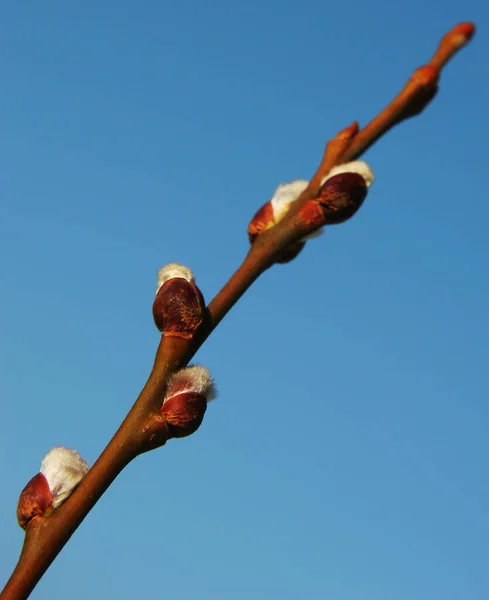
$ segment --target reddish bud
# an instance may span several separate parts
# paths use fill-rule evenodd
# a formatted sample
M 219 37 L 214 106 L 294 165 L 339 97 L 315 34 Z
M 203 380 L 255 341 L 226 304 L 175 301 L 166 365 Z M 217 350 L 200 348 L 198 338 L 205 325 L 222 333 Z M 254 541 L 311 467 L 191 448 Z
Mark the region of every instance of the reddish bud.
M 169 380 L 164 401 L 161 408 L 161 414 L 165 421 L 171 437 L 177 438 L 189 436 L 198 429 L 202 421 L 207 408 L 207 403 L 215 397 L 216 393 L 212 379 L 206 368 L 199 366 L 193 366 L 182 369 L 174 374 Z
M 272 199 L 260 208 L 255 214 L 248 227 L 248 235 L 250 243 L 253 243 L 256 238 L 275 225 L 283 219 L 290 209 L 292 205 L 306 188 L 309 183 L 304 180 L 299 180 L 286 184 L 281 184 L 276 190 Z M 276 261 L 278 263 L 288 263 L 298 255 L 305 245 L 305 241 L 302 240 L 287 247 Z
M 322 186 L 316 199 L 320 206 L 324 217 L 325 225 L 341 223 L 353 216 L 362 204 L 367 194 L 367 185 L 365 180 L 360 174 L 352 172 L 346 172 L 334 176 L 328 179 Z
M 268 202 L 260 208 L 255 214 L 248 227 L 248 235 L 250 243 L 253 243 L 257 236 L 263 233 L 275 224 L 273 210 L 271 202 Z
M 89 469 L 88 465 L 76 451 L 61 447 L 55 447 L 45 456 L 41 464 L 40 472 L 28 482 L 20 496 L 17 509 L 17 518 L 20 526 L 24 529 L 34 517 L 47 516 L 65 501 L 80 482 Z
M 354 214 L 364 200 L 367 188 L 373 183 L 374 176 L 369 166 L 364 161 L 353 161 L 333 167 L 322 180 L 318 196 L 302 205 L 298 212 L 298 221 L 309 229 L 310 233 L 298 241 L 289 245 L 275 261 L 279 263 L 288 263 L 297 256 L 303 248 L 307 240 L 320 236 L 324 225 L 342 222 Z M 268 229 L 274 226 L 287 214 L 294 202 L 298 200 L 308 185 L 308 181 L 298 180 L 288 184 L 283 184 L 278 187 L 271 201 L 259 209 L 253 218 L 248 228 L 248 234 L 251 243 Z M 359 130 L 356 122 L 338 134 L 338 139 L 351 139 Z
M 198 394 L 190 392 L 186 392 L 172 397 L 165 401 L 162 407 L 161 414 L 164 418 L 172 437 L 178 438 L 190 435 L 196 431 L 202 422 L 207 406 L 207 400 L 202 396 Z
M 21 528 L 26 529 L 27 525 L 33 518 L 41 516 L 48 516 L 52 511 L 52 505 L 53 497 L 47 479 L 42 473 L 39 473 L 30 480 L 22 491 L 19 498 L 17 509 L 17 519 Z
M 248 227 L 248 235 L 251 244 L 258 236 L 282 220 L 284 216 L 288 213 L 292 205 L 306 188 L 309 183 L 304 180 L 297 180 L 287 184 L 282 184 L 275 190 L 274 195 L 271 200 L 261 207 L 255 214 Z
M 155 300 L 153 306 L 153 315 L 156 326 L 165 336 L 176 337 L 191 339 L 203 321 L 205 312 L 205 304 L 202 294 L 195 284 L 192 274 L 189 269 L 180 265 L 170 264 L 159 271 L 159 283 Z

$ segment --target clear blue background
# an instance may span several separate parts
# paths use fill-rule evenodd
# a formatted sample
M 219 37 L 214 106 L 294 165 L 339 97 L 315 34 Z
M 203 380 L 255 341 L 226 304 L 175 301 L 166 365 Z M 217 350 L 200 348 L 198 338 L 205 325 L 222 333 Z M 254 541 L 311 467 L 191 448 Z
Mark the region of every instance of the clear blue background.
M 19 492 L 53 444 L 74 447 L 93 463 L 133 402 L 149 373 L 158 339 L 151 312 L 157 268 L 174 260 L 191 266 L 208 300 L 220 289 L 247 251 L 246 227 L 250 217 L 281 182 L 312 175 L 327 139 L 357 118 L 363 125 L 400 90 L 410 73 L 430 57 L 441 36 L 459 21 L 475 20 L 479 35 L 444 71 L 439 96 L 423 115 L 391 133 L 367 154 L 377 178 L 365 206 L 353 220 L 310 243 L 296 262 L 270 270 L 237 305 L 196 357 L 214 373 L 221 393 L 197 434 L 137 459 L 118 479 L 77 532 L 32 595 L 36 599 L 137 598 L 206 599 L 480 600 L 489 598 L 488 274 L 487 111 L 489 104 L 487 19 L 489 11 L 483 0 L 344 3 L 256 1 L 32 1 L 5 0 L 0 13 L 1 114 L 0 173 L 0 389 L 2 408 L 0 427 L 0 583 L 7 581 L 23 542 L 14 514 Z

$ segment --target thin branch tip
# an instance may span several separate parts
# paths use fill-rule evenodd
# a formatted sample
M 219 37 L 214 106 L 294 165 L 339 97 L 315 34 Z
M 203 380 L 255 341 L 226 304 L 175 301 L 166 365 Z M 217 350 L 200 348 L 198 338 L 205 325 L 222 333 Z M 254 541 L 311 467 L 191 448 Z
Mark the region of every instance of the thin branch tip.
M 476 27 L 474 23 L 470 22 L 465 22 L 457 25 L 446 35 L 450 36 L 453 44 L 457 43 L 461 45 L 468 43 L 473 37 L 476 31 Z
M 454 54 L 470 42 L 474 35 L 476 30 L 476 25 L 470 22 L 464 22 L 466 23 L 461 23 L 452 28 L 440 41 L 439 45 L 434 55 L 430 61 L 430 64 L 440 69 L 444 67 Z

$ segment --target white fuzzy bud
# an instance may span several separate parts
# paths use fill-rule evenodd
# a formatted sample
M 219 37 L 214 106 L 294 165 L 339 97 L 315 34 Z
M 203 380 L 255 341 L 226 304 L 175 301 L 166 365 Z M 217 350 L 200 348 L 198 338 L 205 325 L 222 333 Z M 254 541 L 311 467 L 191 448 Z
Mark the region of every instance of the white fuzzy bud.
M 325 183 L 330 178 L 341 173 L 357 173 L 364 179 L 368 188 L 373 183 L 374 179 L 374 175 L 370 167 L 363 161 L 353 161 L 351 162 L 345 163 L 334 167 L 330 170 L 326 177 L 322 179 L 321 185 Z
M 56 508 L 63 503 L 80 482 L 89 469 L 87 462 L 83 460 L 77 452 L 63 447 L 55 447 L 45 456 L 41 464 L 40 472 L 45 476 L 53 496 L 52 507 Z
M 285 215 L 288 211 L 292 203 L 298 199 L 300 195 L 306 188 L 308 184 L 308 181 L 302 180 L 297 180 L 290 183 L 279 185 L 275 192 L 273 197 L 270 202 L 271 202 L 272 209 L 275 223 L 278 223 Z
M 158 282 L 156 292 L 157 293 L 164 283 L 169 280 L 175 278 L 182 278 L 190 282 L 195 282 L 194 275 L 190 269 L 182 265 L 175 263 L 170 263 L 165 266 L 158 271 Z
M 177 395 L 188 392 L 193 392 L 206 398 L 207 402 L 211 401 L 216 398 L 217 392 L 213 380 L 209 372 L 205 367 L 199 366 L 191 366 L 182 369 L 173 374 L 169 380 L 165 397 L 164 403 L 171 398 Z

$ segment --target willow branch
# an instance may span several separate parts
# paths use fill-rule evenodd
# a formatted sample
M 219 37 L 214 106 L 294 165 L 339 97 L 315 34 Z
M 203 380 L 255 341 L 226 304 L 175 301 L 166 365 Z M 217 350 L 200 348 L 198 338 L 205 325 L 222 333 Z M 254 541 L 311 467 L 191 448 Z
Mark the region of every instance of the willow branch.
M 453 56 L 457 52 L 470 41 L 475 32 L 475 26 L 470 23 L 463 23 L 456 26 L 443 37 L 435 53 L 426 65 L 416 70 L 398 95 L 368 124 L 360 132 L 356 122 L 342 132 L 327 144 L 323 159 L 312 181 L 313 187 L 307 191 L 308 197 L 314 196 L 319 186 L 319 182 L 333 166 L 342 162 L 348 162 L 359 157 L 381 137 L 387 133 L 394 126 L 409 118 L 420 114 L 437 94 L 439 77 L 443 68 Z
M 219 323 L 259 276 L 273 264 L 287 246 L 301 239 L 309 231 L 297 219 L 298 213 L 308 200 L 317 196 L 323 178 L 333 166 L 358 157 L 396 124 L 421 112 L 436 94 L 440 71 L 453 55 L 470 40 L 474 32 L 474 25 L 462 24 L 452 29 L 442 40 L 438 49 L 428 64 L 415 72 L 399 95 L 364 128 L 360 131 L 356 122 L 341 132 L 327 144 L 323 158 L 308 186 L 287 216 L 255 241 L 242 264 L 208 306 L 208 317 L 194 339 L 187 340 L 162 336 L 156 355 L 154 365 L 148 380 L 136 401 L 116 433 L 76 490 L 60 508 L 48 517 L 39 517 L 32 520 L 27 527 L 23 548 L 17 566 L 0 596 L 0 600 L 21 600 L 27 598 L 41 577 L 95 504 L 128 463 L 138 455 L 164 444 L 167 438 L 156 423 L 169 376 L 178 369 L 186 365 Z

